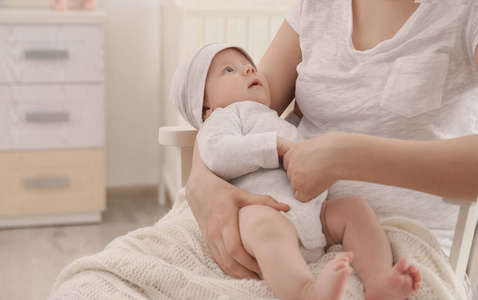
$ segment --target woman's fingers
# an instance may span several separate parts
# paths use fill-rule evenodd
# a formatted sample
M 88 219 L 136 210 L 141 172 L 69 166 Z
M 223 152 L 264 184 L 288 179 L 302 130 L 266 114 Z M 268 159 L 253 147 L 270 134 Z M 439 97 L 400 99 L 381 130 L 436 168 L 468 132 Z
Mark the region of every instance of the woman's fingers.
M 220 220 L 215 226 L 219 227 L 221 235 L 214 238 L 214 246 L 219 253 L 220 259 L 215 260 L 227 274 L 235 278 L 242 278 L 259 279 L 258 275 L 261 271 L 257 262 L 244 248 L 240 237 L 238 219 L 238 215 L 234 214 Z M 244 192 L 234 197 L 235 205 L 238 210 L 243 207 L 249 205 L 266 205 L 281 211 L 286 211 L 290 209 L 288 205 L 278 202 L 270 196 L 264 195 L 260 195 Z
M 303 150 L 303 149 L 299 147 L 298 150 L 291 151 L 287 152 L 283 159 L 283 164 L 286 171 L 287 169 L 287 174 L 290 184 L 292 190 L 297 200 L 305 201 L 308 196 L 306 185 L 311 178 L 304 178 L 303 174 L 298 170 L 302 170 L 302 164 L 307 163 L 301 158 L 302 154 L 300 154 Z
M 211 252 L 212 257 L 215 262 L 219 265 L 222 270 L 230 276 L 234 278 L 240 278 L 236 272 L 229 267 L 234 265 L 231 262 L 231 257 L 227 253 L 224 246 L 224 242 L 220 233 L 215 236 L 216 237 L 211 237 L 205 238 L 207 244 Z
M 283 158 L 283 164 L 284 168 L 287 172 L 287 176 L 289 180 L 290 184 L 290 186 L 297 199 L 298 192 L 298 188 L 295 183 L 297 179 L 296 177 L 292 175 L 293 170 L 292 166 L 290 166 L 291 157 L 292 155 L 292 151 L 290 151 L 286 153 L 286 154 Z
M 238 202 L 244 203 L 236 199 L 243 199 L 248 197 L 239 195 L 250 193 L 241 192 L 233 195 L 230 205 L 228 203 L 217 210 L 209 217 L 208 228 L 204 233 L 206 242 L 210 249 L 214 259 L 223 270 L 227 274 L 234 278 L 258 279 L 259 278 L 255 272 L 259 273 L 260 269 L 256 261 L 243 247 L 239 232 L 238 213 L 241 206 L 237 205 Z
M 238 208 L 241 208 L 245 206 L 252 205 L 263 205 L 268 206 L 277 210 L 286 212 L 290 209 L 289 205 L 276 201 L 275 199 L 270 196 L 266 195 L 262 195 L 247 193 L 246 193 L 242 196 L 237 198 L 236 200 L 236 204 Z
M 283 156 L 283 165 L 287 172 L 291 188 L 297 199 L 304 202 L 314 198 L 332 186 L 339 178 L 337 178 L 337 168 L 343 164 L 346 159 L 341 156 L 343 151 L 340 149 L 347 148 L 343 145 L 347 142 L 348 137 L 341 133 L 328 134 L 315 138 L 299 142 L 292 146 L 290 150 Z
M 257 277 L 253 277 L 252 272 L 247 270 L 242 266 L 237 263 L 238 262 L 234 260 L 234 258 L 229 255 L 225 249 L 224 244 L 219 244 L 218 250 L 220 255 L 222 264 L 219 264 L 225 273 L 226 273 L 230 276 L 237 279 L 246 279 L 255 278 Z
M 277 149 L 279 157 L 280 158 L 281 158 L 294 146 L 294 142 L 290 141 L 279 136 L 277 138 Z
M 231 246 L 234 242 L 237 242 L 237 238 L 230 234 L 234 230 L 225 228 L 223 233 L 216 231 L 215 237 L 209 237 L 205 240 L 211 252 L 213 260 L 220 266 L 223 271 L 233 278 L 244 279 L 258 279 L 258 276 L 253 271 L 259 270 L 257 263 L 244 249 L 238 249 L 243 247 L 239 240 L 239 245 Z M 237 261 L 234 256 L 240 257 Z M 245 261 L 245 263 L 241 263 L 240 261 Z M 239 252 L 245 252 L 243 254 Z
M 206 243 L 208 244 L 208 248 L 210 249 L 213 260 L 219 265 L 221 269 L 227 273 L 225 270 L 225 264 L 221 254 L 220 253 L 215 244 L 211 243 Z M 232 276 L 232 275 L 228 273 L 228 274 Z
M 285 170 L 288 170 L 289 167 L 290 157 L 292 153 L 290 150 L 286 153 L 285 154 L 282 159 L 283 166 Z
M 231 224 L 230 224 L 224 229 L 223 233 L 224 251 L 223 257 L 226 261 L 226 266 L 230 272 L 236 274 L 239 278 L 260 279 L 256 274 L 260 274 L 260 270 L 259 266 L 256 261 L 243 247 L 242 242 L 240 238 L 239 231 L 233 224 L 234 220 L 231 220 Z M 238 227 L 237 219 L 235 219 L 236 224 Z

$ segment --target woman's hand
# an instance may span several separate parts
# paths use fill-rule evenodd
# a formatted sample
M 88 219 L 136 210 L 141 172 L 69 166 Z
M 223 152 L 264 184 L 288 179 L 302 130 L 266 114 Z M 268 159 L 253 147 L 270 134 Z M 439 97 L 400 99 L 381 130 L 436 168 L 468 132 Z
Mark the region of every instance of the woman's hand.
M 219 178 L 208 169 L 203 163 L 195 144 L 192 171 L 186 189 L 186 197 L 206 242 L 211 252 L 213 258 L 226 273 L 235 278 L 258 278 L 257 274 L 261 273 L 256 261 L 243 247 L 239 232 L 238 215 L 240 208 L 249 205 L 266 205 L 278 210 L 287 211 L 290 206 L 278 202 L 269 196 L 252 194 L 244 191 Z
M 277 136 L 277 148 L 278 156 L 281 158 L 290 150 L 295 143 L 291 141 L 286 139 L 279 136 Z
M 393 186 L 415 190 L 451 199 L 458 199 L 476 202 L 478 191 L 476 183 L 478 179 L 478 157 L 476 149 L 478 148 L 478 134 L 454 139 L 425 141 L 391 139 L 358 134 L 337 132 L 325 134 L 319 137 L 297 143 L 284 155 L 283 162 L 296 198 L 301 201 L 308 201 L 328 189 L 339 180 L 353 180 Z
M 297 143 L 287 152 L 283 158 L 283 165 L 286 170 L 293 190 L 297 199 L 304 202 L 312 199 L 331 187 L 334 183 L 340 179 L 344 179 L 344 166 L 350 161 L 350 157 L 349 153 L 353 153 L 352 149 L 355 141 L 350 134 L 344 133 L 330 133 L 319 137 Z

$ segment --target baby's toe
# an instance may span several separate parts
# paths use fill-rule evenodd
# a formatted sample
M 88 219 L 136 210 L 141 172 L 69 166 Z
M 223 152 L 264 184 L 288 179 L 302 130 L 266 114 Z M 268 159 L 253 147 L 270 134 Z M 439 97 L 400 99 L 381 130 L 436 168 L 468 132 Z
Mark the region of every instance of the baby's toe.
M 402 257 L 394 266 L 394 268 L 401 273 L 405 272 L 409 268 L 409 264 L 407 259 L 403 258 Z

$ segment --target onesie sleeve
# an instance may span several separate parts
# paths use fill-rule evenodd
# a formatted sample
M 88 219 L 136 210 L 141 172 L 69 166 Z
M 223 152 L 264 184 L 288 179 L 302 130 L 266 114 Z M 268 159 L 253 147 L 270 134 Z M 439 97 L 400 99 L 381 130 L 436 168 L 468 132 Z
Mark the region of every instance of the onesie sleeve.
M 217 175 L 226 180 L 235 178 L 257 170 L 260 168 L 279 168 L 279 162 L 277 148 L 277 132 L 256 133 L 243 135 L 240 119 L 237 115 L 228 110 L 217 108 L 203 124 L 199 131 L 197 138 L 199 150 L 202 159 L 206 166 Z
M 302 8 L 303 6 L 304 0 L 295 0 L 288 12 L 286 16 L 286 19 L 289 24 L 293 29 L 297 33 L 299 34 L 300 28 L 300 24 Z

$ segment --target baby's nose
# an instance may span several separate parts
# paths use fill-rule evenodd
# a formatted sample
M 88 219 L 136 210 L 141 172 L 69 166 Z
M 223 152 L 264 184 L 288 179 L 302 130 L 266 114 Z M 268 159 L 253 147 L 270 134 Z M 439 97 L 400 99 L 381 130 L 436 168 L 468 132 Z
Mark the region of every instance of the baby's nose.
M 243 74 L 245 75 L 254 74 L 256 73 L 256 69 L 250 64 L 246 64 L 245 66 L 244 64 L 243 70 Z

